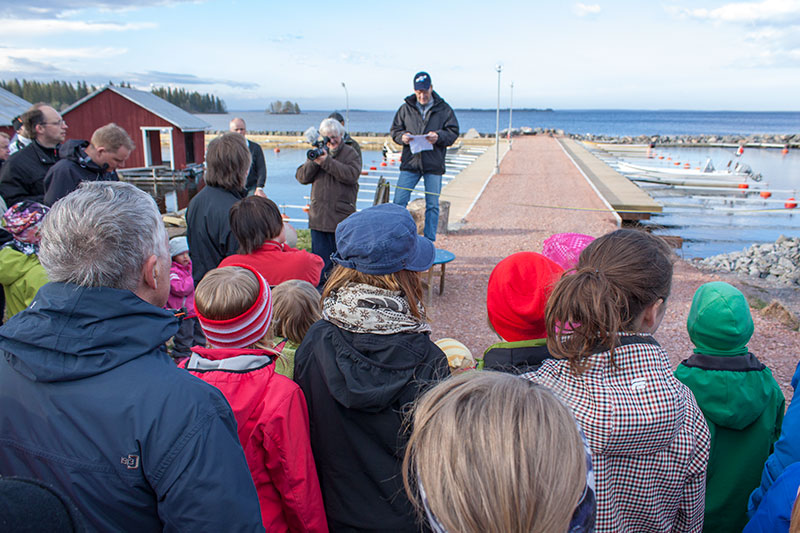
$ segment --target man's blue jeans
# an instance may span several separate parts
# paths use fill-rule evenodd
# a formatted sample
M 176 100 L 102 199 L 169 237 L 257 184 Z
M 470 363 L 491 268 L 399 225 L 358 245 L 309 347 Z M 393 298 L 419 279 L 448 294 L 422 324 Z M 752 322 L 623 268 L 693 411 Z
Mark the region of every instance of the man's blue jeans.
M 324 262 L 324 266 L 318 287 L 320 290 L 324 285 L 328 278 L 332 269 L 333 264 L 330 256 L 336 251 L 335 232 L 326 232 L 315 230 L 310 230 L 312 252 L 322 258 Z
M 399 175 L 394 199 L 394 203 L 406 207 L 409 201 L 411 192 L 416 186 L 420 179 L 424 179 L 425 189 L 426 194 L 425 197 L 426 208 L 425 213 L 424 236 L 430 240 L 435 242 L 439 215 L 439 196 L 441 189 L 441 184 L 442 176 L 435 174 L 423 174 L 419 172 L 401 170 Z

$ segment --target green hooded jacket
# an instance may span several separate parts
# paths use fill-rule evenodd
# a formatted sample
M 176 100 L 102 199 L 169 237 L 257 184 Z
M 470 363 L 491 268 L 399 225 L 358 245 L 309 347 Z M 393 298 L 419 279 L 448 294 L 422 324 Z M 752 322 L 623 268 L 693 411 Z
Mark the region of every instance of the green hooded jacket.
M 763 466 L 781 429 L 785 404 L 784 397 L 770 370 L 748 351 L 746 345 L 753 331 L 753 324 L 748 305 L 742 293 L 727 283 L 713 282 L 701 286 L 695 294 L 687 323 L 690 338 L 696 347 L 694 355 L 681 363 L 675 371 L 675 376 L 692 390 L 709 426 L 711 437 L 711 450 L 708 465 L 704 532 L 726 532 L 741 531 L 747 521 L 746 513 L 749 494 L 759 485 Z
M 48 277 L 37 256 L 24 254 L 11 247 L 0 248 L 0 282 L 3 286 L 6 303 L 6 313 L 9 318 L 24 309 L 30 304 L 40 287 L 49 282 Z

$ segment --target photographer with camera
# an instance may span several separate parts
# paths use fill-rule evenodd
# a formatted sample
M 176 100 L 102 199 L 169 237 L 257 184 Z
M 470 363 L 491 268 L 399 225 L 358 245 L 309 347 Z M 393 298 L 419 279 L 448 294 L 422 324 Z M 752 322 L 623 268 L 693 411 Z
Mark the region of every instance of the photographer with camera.
M 320 256 L 324 261 L 325 265 L 320 281 L 320 286 L 324 285 L 331 268 L 331 254 L 336 251 L 335 236 L 336 226 L 356 210 L 356 201 L 358 190 L 358 181 L 362 164 L 361 156 L 351 147 L 343 143 L 344 127 L 334 119 L 325 118 L 320 125 L 318 134 L 323 137 L 321 141 L 311 142 L 315 147 L 307 152 L 307 160 L 296 170 L 296 180 L 302 184 L 312 184 L 309 217 L 309 226 L 313 253 Z

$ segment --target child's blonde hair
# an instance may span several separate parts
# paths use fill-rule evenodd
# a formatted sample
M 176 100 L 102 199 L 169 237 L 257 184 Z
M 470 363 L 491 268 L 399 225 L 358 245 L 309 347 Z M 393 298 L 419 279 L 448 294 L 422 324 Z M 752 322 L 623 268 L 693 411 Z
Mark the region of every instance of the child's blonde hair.
M 468 371 L 443 381 L 422 396 L 413 410 L 413 430 L 403 459 L 403 475 L 406 491 L 421 515 L 425 517 L 417 483 L 424 489 L 429 510 L 446 531 L 466 533 L 549 531 L 566 531 L 582 497 L 586 483 L 586 457 L 583 443 L 571 411 L 546 388 L 509 374 L 487 371 Z
M 296 345 L 301 343 L 311 325 L 321 318 L 320 303 L 320 294 L 311 283 L 301 280 L 288 280 L 275 287 L 272 291 L 274 309 L 272 327 L 274 335 L 287 338 Z
M 207 272 L 195 289 L 195 307 L 199 314 L 208 319 L 215 320 L 227 320 L 239 316 L 252 307 L 259 295 L 260 286 L 257 277 L 245 268 L 232 266 L 213 269 Z M 271 333 L 272 325 L 263 338 L 256 342 L 251 347 L 262 349 L 271 347 Z

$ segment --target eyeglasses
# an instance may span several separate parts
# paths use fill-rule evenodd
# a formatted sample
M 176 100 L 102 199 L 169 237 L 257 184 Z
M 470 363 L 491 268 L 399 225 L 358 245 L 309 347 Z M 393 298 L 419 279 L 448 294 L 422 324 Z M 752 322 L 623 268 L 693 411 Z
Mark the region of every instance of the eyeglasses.
M 56 122 L 43 122 L 40 124 L 47 125 L 51 125 L 62 126 L 66 124 L 65 120 L 63 119 L 60 120 Z

